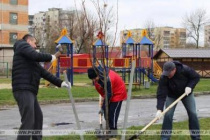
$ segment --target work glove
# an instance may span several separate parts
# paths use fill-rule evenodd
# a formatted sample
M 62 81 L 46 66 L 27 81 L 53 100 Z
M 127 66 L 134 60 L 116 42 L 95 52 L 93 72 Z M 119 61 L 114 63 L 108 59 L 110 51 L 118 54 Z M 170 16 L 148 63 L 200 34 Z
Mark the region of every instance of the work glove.
M 104 111 L 101 107 L 101 109 L 98 113 L 102 115 L 103 117 Z
M 56 61 L 56 56 L 55 55 L 51 55 L 52 57 L 51 61 L 52 63 L 55 59 Z
M 61 87 L 65 88 L 69 88 L 69 85 L 71 89 L 71 84 L 72 83 L 68 82 L 68 85 L 64 80 L 61 85 Z
M 162 116 L 162 111 L 160 110 L 158 110 L 156 114 L 156 116 L 159 120 Z
M 192 88 L 188 87 L 186 87 L 185 90 L 185 92 L 187 96 L 192 92 Z

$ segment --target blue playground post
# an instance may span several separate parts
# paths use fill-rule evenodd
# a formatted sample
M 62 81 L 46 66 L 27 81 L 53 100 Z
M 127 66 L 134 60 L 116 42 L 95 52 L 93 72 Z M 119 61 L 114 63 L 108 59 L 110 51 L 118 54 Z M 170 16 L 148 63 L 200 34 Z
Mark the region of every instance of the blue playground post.
M 103 56 L 104 56 L 104 58 L 106 61 L 105 60 L 104 65 L 108 71 L 107 67 L 108 69 L 108 63 L 109 65 L 108 60 L 108 53 L 109 49 L 108 51 L 108 45 L 107 45 L 100 39 L 99 39 L 94 43 L 93 48 L 93 66 L 97 65 L 96 64 L 96 58 L 97 60 L 96 55 L 96 49 L 99 48 L 104 47 L 104 52 L 101 53 L 104 53 L 100 55 Z M 101 58 L 102 60 L 102 57 Z
M 55 42 L 55 43 L 63 45 L 65 45 L 67 49 L 67 56 L 70 57 L 70 66 L 71 67 L 67 68 L 67 75 L 68 79 L 71 83 L 72 87 L 73 85 L 73 42 L 67 35 L 67 30 L 64 28 L 61 33 L 61 35 Z M 60 59 L 58 59 L 56 76 L 59 77 L 60 71 Z
M 137 60 L 138 55 L 139 56 L 138 54 L 139 50 L 138 52 L 138 47 L 139 46 L 135 45 L 135 42 L 131 36 L 131 32 L 129 30 L 128 34 L 128 38 L 125 43 L 122 44 L 122 55 L 123 53 L 122 57 L 125 58 L 127 56 L 127 52 L 128 48 L 127 50 L 128 47 L 132 47 L 132 57 L 130 61 L 130 65 L 132 60 L 138 61 Z M 140 86 L 140 82 L 138 82 L 138 73 L 139 73 L 138 69 L 139 65 L 136 63 L 134 74 L 133 82 L 135 83 L 139 83 L 139 87 Z M 126 81 L 126 68 L 122 68 L 122 77 L 124 81 L 125 83 Z M 128 74 L 128 84 L 130 81 L 130 74 Z M 129 69 L 130 71 L 131 69 L 131 64 Z
M 139 70 L 141 71 L 143 75 L 147 75 L 150 81 L 151 79 L 153 82 L 157 82 L 158 81 L 153 75 L 153 47 L 154 43 L 148 38 L 147 39 L 145 32 L 144 35 L 140 42 L 136 44 L 140 46 L 143 45 L 148 45 L 148 48 L 149 56 L 151 59 L 151 65 L 149 71 L 148 69 L 146 73 L 146 69 L 143 67 Z M 144 81 L 143 79 L 143 83 L 144 85 Z

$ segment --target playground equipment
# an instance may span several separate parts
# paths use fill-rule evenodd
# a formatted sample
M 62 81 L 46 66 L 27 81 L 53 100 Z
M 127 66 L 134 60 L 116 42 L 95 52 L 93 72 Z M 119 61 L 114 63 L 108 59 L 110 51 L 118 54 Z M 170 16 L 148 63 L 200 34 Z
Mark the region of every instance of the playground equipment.
M 108 45 L 103 42 L 101 38 L 104 35 L 99 31 L 98 38 L 92 47 L 92 53 L 88 54 L 73 54 L 73 43 L 70 38 L 66 37 L 67 32 L 65 28 L 61 33 L 61 36 L 54 42 L 61 45 L 66 46 L 67 50 L 67 54 L 61 55 L 58 59 L 56 65 L 52 65 L 51 68 L 54 75 L 56 67 L 56 76 L 59 77 L 61 69 L 67 69 L 67 76 L 73 87 L 73 72 L 86 72 L 87 69 L 93 65 L 103 64 L 107 68 L 113 69 L 122 73 L 122 78 L 127 85 L 129 83 L 130 79 L 131 63 L 134 59 L 136 62 L 133 84 L 139 86 L 139 88 L 141 84 L 147 85 L 150 81 L 154 82 L 158 82 L 157 78 L 159 78 L 162 72 L 162 70 L 159 65 L 155 62 L 153 62 L 153 43 L 150 39 L 146 37 L 146 31 L 144 30 L 142 34 L 143 36 L 140 42 L 135 42 L 131 37 L 131 32 L 128 33 L 128 39 L 122 45 L 122 58 L 111 58 L 109 55 L 109 49 Z M 143 55 L 142 47 L 144 49 L 148 47 L 144 53 L 147 55 Z M 83 58 L 79 56 L 84 56 Z
M 142 35 L 143 36 L 140 42 L 136 43 L 135 42 L 131 37 L 131 33 L 129 30 L 128 35 L 128 39 L 124 42 L 126 43 L 122 43 L 122 57 L 125 58 L 130 58 L 130 60 L 129 64 L 131 64 L 131 60 L 135 60 L 136 62 L 136 67 L 134 75 L 134 84 L 137 85 L 145 84 L 145 76 L 149 77 L 148 78 L 148 81 L 157 82 L 158 80 L 154 77 L 153 72 L 153 42 L 145 35 L 147 35 L 146 30 L 143 30 Z M 128 67 L 122 67 L 122 77 L 125 82 L 128 83 L 130 78 L 128 74 L 128 78 L 126 80 L 126 76 L 128 72 L 129 74 L 130 72 L 131 65 Z M 142 49 L 140 49 L 144 46 L 148 46 L 147 50 L 148 54 L 148 57 L 142 57 L 141 55 Z M 133 50 L 132 51 L 131 57 L 130 54 L 129 50 Z
M 57 64 L 57 60 L 54 60 L 51 64 L 49 68 L 48 67 L 48 71 L 54 75 L 56 74 Z M 50 82 L 46 80 L 45 81 L 45 85 L 47 88 L 50 84 Z
M 60 77 L 60 66 L 61 66 L 66 69 L 67 69 L 67 75 L 68 79 L 71 83 L 71 86 L 73 86 L 73 43 L 69 37 L 67 35 L 67 30 L 64 28 L 61 32 L 61 36 L 54 42 L 59 45 L 56 46 L 56 51 L 55 55 L 58 55 L 59 49 L 62 47 L 66 46 L 67 54 L 65 55 L 60 55 L 60 57 L 54 61 L 52 63 L 48 69 L 49 72 L 56 75 L 56 77 Z M 45 81 L 45 86 L 49 86 L 50 83 L 47 81 Z M 61 57 L 62 56 L 64 57 Z
M 98 63 L 100 63 L 107 68 L 108 68 L 108 63 L 109 65 L 108 59 L 109 61 L 108 56 L 109 49 L 108 51 L 108 45 L 105 44 L 102 39 L 103 37 L 103 33 L 101 32 L 99 32 L 97 36 L 98 36 L 98 38 L 95 43 L 94 43 L 92 47 L 93 51 L 92 55 L 93 59 L 93 66 L 97 65 L 96 63 L 100 64 Z M 100 51 L 102 52 L 98 54 L 100 55 L 96 56 L 97 47 L 99 51 Z
M 64 46 L 66 46 L 67 50 L 67 57 L 70 59 L 64 59 L 66 60 L 62 62 L 65 63 L 67 67 L 67 75 L 68 79 L 71 83 L 72 87 L 73 85 L 73 43 L 71 39 L 67 36 L 67 30 L 64 28 L 61 33 L 61 35 L 55 42 L 55 43 L 60 44 Z M 60 75 L 60 58 L 58 58 L 57 65 L 57 69 L 56 76 L 59 77 Z M 58 51 L 56 48 L 56 52 Z
M 154 72 L 154 77 L 158 79 L 159 79 L 162 73 L 162 69 L 158 64 L 156 61 L 152 61 L 154 62 L 153 65 L 153 69 L 154 67 L 153 72 L 154 70 L 153 74 Z

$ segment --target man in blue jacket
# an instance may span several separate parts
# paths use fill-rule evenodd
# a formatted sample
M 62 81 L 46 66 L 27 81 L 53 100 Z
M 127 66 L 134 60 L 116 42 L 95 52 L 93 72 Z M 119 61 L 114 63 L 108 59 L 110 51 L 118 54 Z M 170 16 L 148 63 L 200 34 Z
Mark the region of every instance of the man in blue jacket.
M 35 50 L 36 46 L 36 40 L 32 35 L 26 34 L 22 39 L 17 41 L 14 45 L 13 67 L 12 68 L 12 88 L 14 97 L 18 104 L 19 110 L 21 117 L 21 123 L 22 123 L 20 127 L 19 132 L 23 130 L 25 135 L 18 135 L 17 140 L 30 140 L 30 137 L 32 137 L 32 140 L 41 140 L 42 136 L 41 132 L 43 123 L 43 115 L 37 99 L 37 96 L 40 82 L 40 78 L 43 78 L 49 81 L 55 85 L 59 87 L 68 87 L 68 84 L 61 80 L 56 77 L 42 67 L 38 62 L 51 62 L 55 60 L 57 56 L 49 54 L 39 53 Z
M 181 100 L 183 104 L 187 111 L 189 119 L 189 126 L 191 137 L 192 140 L 200 140 L 200 131 L 199 122 L 196 111 L 196 106 L 193 91 L 194 88 L 199 81 L 200 77 L 198 73 L 196 73 L 193 69 L 186 65 L 173 61 L 175 62 L 166 62 L 163 66 L 163 72 L 160 79 L 158 88 L 157 93 L 157 110 L 156 117 L 161 118 L 164 105 L 165 103 L 165 109 L 184 93 L 188 95 Z M 175 111 L 176 105 L 173 107 L 165 114 L 162 127 L 162 132 L 161 139 L 164 140 L 170 140 L 172 127 L 174 111 Z M 164 134 L 164 131 L 168 132 Z

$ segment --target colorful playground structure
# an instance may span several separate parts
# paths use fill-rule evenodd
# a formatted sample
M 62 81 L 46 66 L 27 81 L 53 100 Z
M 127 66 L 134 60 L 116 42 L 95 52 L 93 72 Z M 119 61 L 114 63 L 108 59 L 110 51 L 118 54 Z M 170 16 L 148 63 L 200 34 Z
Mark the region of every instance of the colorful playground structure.
M 146 30 L 142 34 L 142 38 L 139 42 L 135 42 L 131 37 L 131 32 L 128 33 L 128 37 L 126 41 L 122 43 L 121 56 L 117 58 L 109 56 L 110 52 L 109 51 L 109 46 L 104 43 L 101 38 L 98 38 L 92 47 L 92 54 L 73 54 L 73 42 L 70 38 L 66 36 L 67 34 L 66 29 L 63 29 L 59 38 L 55 42 L 62 45 L 62 46 L 66 46 L 67 54 L 63 54 L 55 61 L 51 65 L 48 70 L 54 74 L 58 77 L 63 70 L 67 70 L 67 76 L 73 87 L 73 77 L 74 73 L 86 73 L 88 68 L 92 67 L 96 60 L 101 61 L 99 55 L 103 55 L 106 62 L 107 67 L 121 73 L 122 79 L 126 82 L 124 83 L 129 83 L 130 78 L 131 64 L 132 60 L 136 60 L 136 64 L 133 84 L 140 86 L 141 84 L 145 84 L 145 82 L 158 82 L 158 78 L 159 78 L 162 72 L 161 68 L 153 59 L 153 43 L 146 35 Z M 103 54 L 96 51 L 99 48 L 103 46 L 105 48 Z M 141 56 L 142 52 L 142 46 L 146 51 L 148 56 Z

